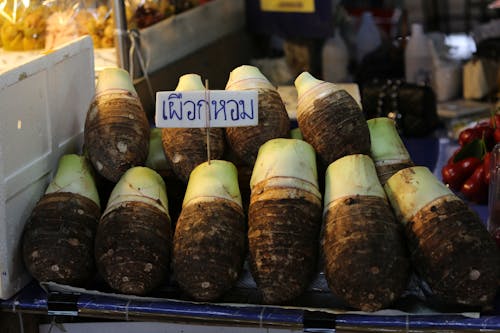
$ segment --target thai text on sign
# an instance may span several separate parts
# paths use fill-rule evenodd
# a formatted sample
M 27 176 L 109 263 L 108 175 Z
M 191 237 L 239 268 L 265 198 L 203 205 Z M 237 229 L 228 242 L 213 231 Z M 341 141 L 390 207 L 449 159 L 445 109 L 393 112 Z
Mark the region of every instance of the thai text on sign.
M 229 127 L 250 126 L 254 126 L 258 124 L 258 91 L 238 91 L 212 90 L 208 91 L 200 90 L 198 91 L 169 91 L 157 92 L 156 99 L 156 110 L 155 119 L 156 127 L 177 128 Z

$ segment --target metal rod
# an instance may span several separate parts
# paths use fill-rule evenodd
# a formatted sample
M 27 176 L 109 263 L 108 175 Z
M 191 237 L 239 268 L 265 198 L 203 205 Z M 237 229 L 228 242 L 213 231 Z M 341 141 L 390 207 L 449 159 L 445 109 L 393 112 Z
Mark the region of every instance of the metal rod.
M 126 14 L 124 0 L 112 0 L 112 6 L 115 24 L 115 45 L 117 56 L 117 62 L 118 66 L 128 71 L 130 70 L 129 54 L 130 44 L 129 38 L 127 32 L 127 27 Z

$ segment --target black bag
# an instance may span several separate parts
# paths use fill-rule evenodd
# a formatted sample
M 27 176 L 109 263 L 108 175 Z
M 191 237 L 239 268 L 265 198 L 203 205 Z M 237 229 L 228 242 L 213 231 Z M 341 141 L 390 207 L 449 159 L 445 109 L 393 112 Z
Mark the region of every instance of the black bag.
M 363 86 L 361 94 L 362 104 L 366 119 L 381 117 L 388 117 L 394 119 L 399 132 L 404 136 L 424 136 L 436 129 L 439 124 L 439 119 L 437 112 L 436 98 L 434 92 L 431 87 L 407 83 L 400 80 L 389 80 L 382 82 L 375 81 Z

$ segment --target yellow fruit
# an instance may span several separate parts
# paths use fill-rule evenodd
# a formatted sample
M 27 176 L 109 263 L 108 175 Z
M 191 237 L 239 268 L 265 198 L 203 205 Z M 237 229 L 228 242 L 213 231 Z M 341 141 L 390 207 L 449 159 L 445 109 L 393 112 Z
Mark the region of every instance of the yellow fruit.
M 99 48 L 103 47 L 101 45 L 101 39 L 98 35 L 92 34 L 90 34 L 90 36 L 92 39 L 93 43 L 93 47 L 95 48 Z
M 0 16 L 0 32 L 1 30 L 1 29 L 3 25 L 4 22 L 2 18 Z M 3 44 L 1 36 L 0 37 L 0 46 L 1 48 Z
M 107 18 L 111 16 L 109 8 L 105 5 L 100 5 L 97 9 L 97 19 L 103 21 L 107 19 Z
M 75 18 L 79 31 L 79 35 L 84 35 L 89 33 L 88 25 L 91 23 L 88 23 L 94 20 L 94 19 L 91 13 L 87 10 L 79 10 Z
M 22 41 L 24 51 L 31 50 L 41 49 L 45 47 L 45 37 L 33 38 L 25 36 Z
M 103 37 L 113 39 L 114 35 L 114 27 L 111 25 L 107 25 L 104 30 Z
M 2 41 L 3 46 L 5 50 L 14 51 L 23 51 L 23 42 L 22 44 L 24 34 L 20 28 L 19 25 L 10 23 L 11 22 L 5 22 L 0 30 L 0 38 Z
M 113 38 L 105 37 L 104 36 L 101 40 L 101 47 L 104 48 L 109 48 L 114 46 L 114 42 Z
M 25 35 L 35 38 L 45 33 L 46 27 L 46 18 L 43 12 L 39 11 L 35 11 L 28 14 L 22 21 L 22 28 Z
M 93 35 L 97 34 L 97 26 L 95 21 L 93 17 L 86 22 L 86 27 L 87 33 Z

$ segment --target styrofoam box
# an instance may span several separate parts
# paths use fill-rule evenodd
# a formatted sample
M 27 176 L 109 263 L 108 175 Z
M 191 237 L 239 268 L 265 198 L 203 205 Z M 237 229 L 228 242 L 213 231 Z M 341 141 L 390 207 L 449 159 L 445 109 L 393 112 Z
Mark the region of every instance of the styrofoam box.
M 43 194 L 56 168 L 61 154 L 81 152 L 86 113 L 95 92 L 95 82 L 93 48 L 91 38 L 87 36 L 78 39 L 55 50 L 0 74 L 0 299 L 6 299 L 12 296 L 31 280 L 24 266 L 21 251 L 21 238 L 23 229 L 32 209 Z

